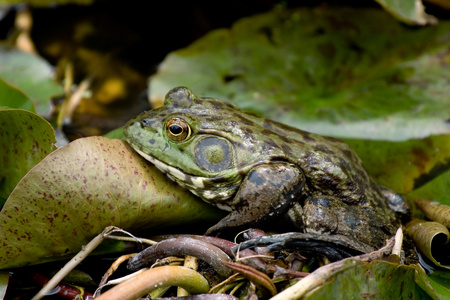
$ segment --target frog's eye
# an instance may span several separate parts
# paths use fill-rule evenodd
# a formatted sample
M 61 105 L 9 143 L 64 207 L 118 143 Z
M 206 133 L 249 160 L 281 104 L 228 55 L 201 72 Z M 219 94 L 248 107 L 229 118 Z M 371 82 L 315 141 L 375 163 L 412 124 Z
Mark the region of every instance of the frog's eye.
M 171 118 L 166 124 L 166 133 L 169 139 L 173 140 L 174 141 L 182 141 L 186 140 L 190 137 L 191 133 L 191 129 L 188 123 L 186 122 L 182 119 L 178 118 Z

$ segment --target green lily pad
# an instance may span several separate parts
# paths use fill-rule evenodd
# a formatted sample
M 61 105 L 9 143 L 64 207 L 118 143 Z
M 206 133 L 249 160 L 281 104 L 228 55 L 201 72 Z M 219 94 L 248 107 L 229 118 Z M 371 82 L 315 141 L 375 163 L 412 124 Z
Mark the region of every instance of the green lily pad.
M 113 139 L 120 139 L 126 141 L 126 139 L 123 132 L 123 128 L 121 127 L 116 129 L 115 129 L 111 131 L 104 135 L 106 137 Z
M 0 205 L 2 205 L 16 186 L 26 173 L 46 156 L 56 149 L 55 142 L 56 142 L 54 130 L 48 122 L 41 117 L 32 112 L 19 109 L 9 109 L 5 110 L 0 110 L 0 149 L 3 149 L 0 153 Z
M 18 108 L 35 112 L 34 106 L 27 96 L 22 93 L 22 92 L 11 86 L 2 79 L 0 77 L 0 106 L 4 108 Z
M 390 263 L 382 261 L 374 261 L 369 263 L 356 260 L 350 260 L 344 263 L 343 271 L 338 273 L 331 282 L 318 289 L 305 299 L 327 299 L 331 295 L 345 295 L 345 298 L 352 299 L 411 299 L 429 299 L 427 293 L 418 286 L 415 281 L 416 273 L 415 267 Z
M 436 300 L 442 300 L 449 299 L 449 294 L 445 292 L 445 288 L 442 288 L 441 283 L 443 281 L 437 282 L 434 278 L 440 277 L 438 274 L 435 276 L 427 274 L 424 269 L 419 263 L 414 265 L 410 265 L 410 267 L 415 268 L 416 271 L 415 280 L 417 284 L 422 290 L 426 292 L 431 299 Z M 449 275 L 449 272 L 445 272 L 445 274 Z
M 441 300 L 450 300 L 450 272 L 436 271 L 432 272 L 428 277 L 430 284 L 436 292 L 440 297 Z
M 30 171 L 20 182 L 10 196 L 0 214 L 0 269 L 16 267 L 58 259 L 63 259 L 79 251 L 81 247 L 106 227 L 112 225 L 131 231 L 164 227 L 195 222 L 218 221 L 223 214 L 215 208 L 200 200 L 168 179 L 154 167 L 150 165 L 123 141 L 99 137 L 91 137 L 77 140 L 51 153 Z
M 422 198 L 430 200 L 439 202 L 440 204 L 444 204 L 450 207 L 450 170 L 449 170 L 439 176 L 438 176 L 431 181 L 417 189 L 408 194 L 408 197 L 412 199 L 418 198 Z
M 187 86 L 199 95 L 231 100 L 240 107 L 295 127 L 325 135 L 347 138 L 400 141 L 425 138 L 431 135 L 448 134 L 450 130 L 448 119 L 450 86 L 450 63 L 447 58 L 450 50 L 450 21 L 442 21 L 437 25 L 417 29 L 405 27 L 381 9 L 321 7 L 311 9 L 279 10 L 239 20 L 231 29 L 215 30 L 186 48 L 170 53 L 162 63 L 157 73 L 150 78 L 150 99 L 155 102 L 161 102 L 166 92 L 176 86 Z
M 399 193 L 404 194 L 408 193 L 420 187 L 424 184 L 438 175 L 450 165 L 450 135 L 443 135 L 439 136 L 433 136 L 423 139 L 415 139 L 402 142 L 373 141 L 367 140 L 345 140 L 357 153 L 359 157 L 363 160 L 366 168 L 375 181 L 392 189 Z M 435 200 L 443 197 L 448 199 L 449 195 L 449 189 L 445 187 L 443 182 L 438 190 L 435 187 L 428 190 L 436 195 L 439 193 L 439 198 L 428 198 Z M 427 198 L 428 194 L 422 194 L 421 198 Z M 447 181 L 447 187 L 450 186 L 450 181 Z
M 10 49 L 0 45 L 0 76 L 5 82 L 21 91 L 30 99 L 35 103 L 36 111 L 41 115 L 47 115 L 50 110 L 51 98 L 63 94 L 63 88 L 54 80 L 52 67 L 44 60 L 38 56 L 23 52 L 16 49 Z

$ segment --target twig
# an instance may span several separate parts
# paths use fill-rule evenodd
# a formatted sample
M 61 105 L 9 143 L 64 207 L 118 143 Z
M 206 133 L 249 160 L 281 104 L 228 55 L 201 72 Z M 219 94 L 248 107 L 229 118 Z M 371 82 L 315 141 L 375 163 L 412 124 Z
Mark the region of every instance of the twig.
M 66 264 L 61 270 L 57 272 L 49 282 L 31 299 L 33 300 L 38 300 L 43 298 L 49 292 L 58 285 L 59 282 L 71 271 L 81 262 L 104 240 L 106 235 L 116 230 L 116 227 L 109 226 L 104 229 L 104 231 L 91 240 L 86 246 L 82 247 L 82 250 L 68 262 Z
M 400 227 L 399 231 L 398 229 L 395 236 L 395 243 L 392 250 L 392 254 L 396 255 L 400 257 L 401 257 L 401 253 L 403 238 L 403 232 Z
M 131 242 L 137 242 L 141 244 L 145 244 L 152 245 L 156 244 L 157 242 L 152 240 L 143 238 L 139 238 L 135 237 L 129 233 L 125 231 L 121 231 L 130 235 L 130 237 L 122 236 L 110 235 L 106 236 L 106 238 L 116 240 Z

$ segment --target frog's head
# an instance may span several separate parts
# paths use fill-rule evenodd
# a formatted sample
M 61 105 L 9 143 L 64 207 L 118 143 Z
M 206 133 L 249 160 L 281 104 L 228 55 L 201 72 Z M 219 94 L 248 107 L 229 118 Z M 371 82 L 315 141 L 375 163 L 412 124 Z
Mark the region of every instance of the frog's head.
M 210 98 L 201 98 L 194 95 L 187 87 L 177 87 L 168 92 L 162 107 L 141 114 L 128 122 L 124 128 L 124 133 L 131 146 L 141 155 L 178 183 L 209 202 L 228 199 L 233 195 L 247 170 L 257 162 L 258 156 L 245 150 L 251 145 L 244 137 L 246 133 L 239 125 L 238 109 L 231 103 Z

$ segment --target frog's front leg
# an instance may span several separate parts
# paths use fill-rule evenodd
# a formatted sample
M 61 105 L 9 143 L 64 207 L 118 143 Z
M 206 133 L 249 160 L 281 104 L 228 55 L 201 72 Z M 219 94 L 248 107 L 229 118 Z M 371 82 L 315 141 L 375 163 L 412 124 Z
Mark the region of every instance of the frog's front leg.
M 206 234 L 209 235 L 228 229 L 254 226 L 268 220 L 284 214 L 288 211 L 295 199 L 298 199 L 301 195 L 305 181 L 303 173 L 298 167 L 292 164 L 284 162 L 275 162 L 268 164 L 262 164 L 257 166 L 250 171 L 241 183 L 240 187 L 232 201 L 227 203 L 233 211 L 216 224 L 208 229 Z

